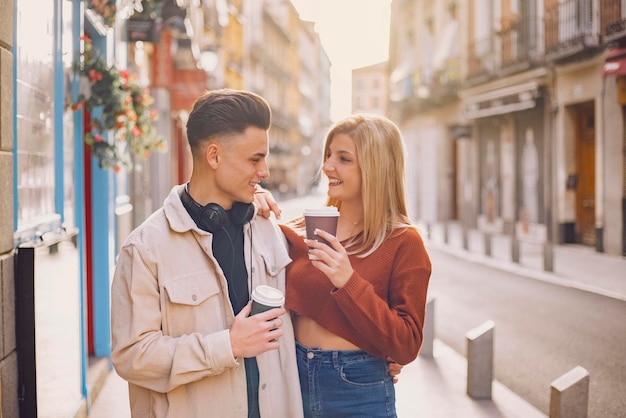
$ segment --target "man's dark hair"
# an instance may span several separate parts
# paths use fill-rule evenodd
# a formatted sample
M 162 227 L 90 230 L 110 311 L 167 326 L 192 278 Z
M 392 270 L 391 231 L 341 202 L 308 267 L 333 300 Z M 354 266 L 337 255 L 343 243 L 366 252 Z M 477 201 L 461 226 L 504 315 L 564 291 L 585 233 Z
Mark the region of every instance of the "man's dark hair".
M 257 94 L 247 91 L 228 89 L 219 89 L 206 92 L 197 99 L 189 116 L 186 127 L 188 140 L 193 154 L 203 141 L 219 136 L 225 136 L 242 133 L 247 128 L 251 126 L 265 130 L 269 129 L 271 122 L 271 111 L 268 102 Z

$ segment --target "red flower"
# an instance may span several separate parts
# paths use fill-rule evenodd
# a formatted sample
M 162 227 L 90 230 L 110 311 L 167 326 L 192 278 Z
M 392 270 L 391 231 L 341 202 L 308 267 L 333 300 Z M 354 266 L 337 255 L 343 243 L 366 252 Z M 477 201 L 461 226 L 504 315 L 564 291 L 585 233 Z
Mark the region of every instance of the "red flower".
M 129 81 L 129 74 L 128 70 L 119 70 L 120 80 L 123 87 L 128 87 Z
M 97 72 L 95 69 L 90 69 L 92 70 L 89 70 L 88 74 L 90 81 L 95 82 L 102 80 L 103 77 L 102 73 Z

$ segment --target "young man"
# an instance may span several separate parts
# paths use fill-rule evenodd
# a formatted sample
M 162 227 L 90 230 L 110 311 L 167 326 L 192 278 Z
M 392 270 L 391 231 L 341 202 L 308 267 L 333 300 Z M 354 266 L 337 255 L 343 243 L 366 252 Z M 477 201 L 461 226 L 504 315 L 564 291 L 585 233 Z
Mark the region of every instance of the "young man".
M 223 89 L 207 92 L 196 101 L 187 124 L 187 134 L 193 158 L 193 171 L 188 184 L 174 187 L 161 208 L 133 232 L 121 248 L 111 291 L 112 361 L 118 374 L 128 382 L 132 417 L 302 417 L 302 407 L 295 355 L 295 344 L 290 316 L 280 307 L 250 317 L 250 292 L 256 285 L 265 284 L 285 291 L 285 267 L 290 261 L 281 232 L 273 221 L 255 216 L 256 209 L 252 204 L 258 183 L 270 174 L 266 163 L 271 112 L 265 100 L 250 92 Z

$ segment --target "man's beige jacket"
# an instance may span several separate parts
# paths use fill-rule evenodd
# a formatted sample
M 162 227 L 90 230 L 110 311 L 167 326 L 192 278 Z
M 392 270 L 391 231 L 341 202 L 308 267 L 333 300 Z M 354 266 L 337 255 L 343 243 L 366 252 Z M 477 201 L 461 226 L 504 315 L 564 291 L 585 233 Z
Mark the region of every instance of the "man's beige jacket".
M 164 418 L 247 417 L 247 400 L 246 377 L 243 358 L 233 358 L 228 331 L 235 317 L 229 300 L 225 276 L 212 254 L 212 234 L 199 229 L 182 204 L 179 196 L 183 186 L 177 186 L 172 189 L 163 206 L 132 232 L 121 248 L 112 284 L 111 297 L 112 362 L 118 374 L 128 382 L 132 416 L 136 418 Z M 290 318 L 288 313 L 282 317 L 284 334 L 280 339 L 280 348 L 257 356 L 260 377 L 259 390 L 259 404 L 262 418 L 299 417 L 303 415 L 295 352 L 295 342 Z M 273 221 L 257 217 L 244 226 L 244 243 L 246 266 L 251 277 L 251 285 L 267 284 L 285 291 L 285 267 L 290 261 L 282 233 Z

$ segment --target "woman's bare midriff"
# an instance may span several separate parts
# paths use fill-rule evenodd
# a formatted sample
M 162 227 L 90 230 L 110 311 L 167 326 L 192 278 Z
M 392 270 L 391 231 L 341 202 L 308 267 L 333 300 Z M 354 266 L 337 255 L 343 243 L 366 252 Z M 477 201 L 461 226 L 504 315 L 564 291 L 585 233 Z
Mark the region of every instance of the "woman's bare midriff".
M 301 344 L 309 348 L 318 348 L 324 350 L 359 350 L 359 347 L 342 338 L 320 326 L 317 322 L 305 316 L 297 315 L 293 315 L 293 321 L 296 340 Z

